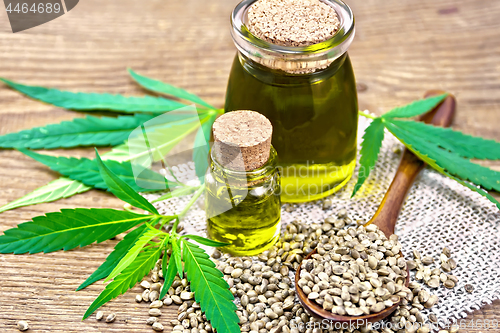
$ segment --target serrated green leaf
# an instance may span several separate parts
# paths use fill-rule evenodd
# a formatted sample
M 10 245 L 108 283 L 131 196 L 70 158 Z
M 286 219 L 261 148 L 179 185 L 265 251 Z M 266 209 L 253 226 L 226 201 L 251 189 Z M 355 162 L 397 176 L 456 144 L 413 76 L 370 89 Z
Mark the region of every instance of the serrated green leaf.
M 209 118 L 206 122 L 202 124 L 200 129 L 199 129 L 195 139 L 193 153 L 193 160 L 195 164 L 195 171 L 197 176 L 203 184 L 204 182 L 204 177 L 209 165 L 208 162 L 208 157 L 210 148 L 209 143 L 212 127 L 216 119 L 217 113 Z
M 196 245 L 184 240 L 183 243 L 183 257 L 187 278 L 189 280 L 191 289 L 194 293 L 195 299 L 210 322 L 213 328 L 219 333 L 233 333 L 240 332 L 239 319 L 235 312 L 237 307 L 233 302 L 234 297 L 229 290 L 229 287 L 223 277 L 223 273 L 218 270 L 210 259 L 206 252 Z
M 213 247 L 221 247 L 229 245 L 229 243 L 218 242 L 210 239 L 205 238 L 200 236 L 194 235 L 183 235 L 182 238 L 188 238 L 197 242 L 198 243 L 208 246 Z
M 355 186 L 351 197 L 353 197 L 361 187 L 376 164 L 384 136 L 384 131 L 385 127 L 381 118 L 375 118 L 364 132 L 362 145 L 361 152 L 358 180 Z
M 18 199 L 11 202 L 1 207 L 0 208 L 0 213 L 9 210 L 20 207 L 32 205 L 44 202 L 49 202 L 64 198 L 69 197 L 75 194 L 82 193 L 91 189 L 92 188 L 79 182 L 64 177 L 51 182 Z
M 134 245 L 143 234 L 147 227 L 146 225 L 142 225 L 127 234 L 115 247 L 112 253 L 108 256 L 103 264 L 93 273 L 88 277 L 86 281 L 81 284 L 76 290 L 77 291 L 81 290 L 94 283 L 108 276 L 120 261 L 128 252 Z
M 134 245 L 128 252 L 120 261 L 109 275 L 104 282 L 109 281 L 113 279 L 118 275 L 136 259 L 140 252 L 142 252 L 147 244 L 155 238 L 164 233 L 159 230 L 152 228 L 148 228 L 144 233 Z
M 473 163 L 455 154 L 440 148 L 437 144 L 424 140 L 407 132 L 391 123 L 386 123 L 387 128 L 413 152 L 437 171 L 453 179 L 484 196 L 494 203 L 500 208 L 500 203 L 485 191 L 481 189 L 466 183 L 464 180 L 468 180 L 479 186 L 481 186 L 488 190 L 493 189 L 500 190 L 500 173 Z M 460 177 L 460 179 L 454 176 Z
M 434 126 L 420 122 L 391 119 L 386 119 L 396 126 L 415 136 L 419 136 L 428 141 L 434 142 L 439 146 L 466 158 L 496 160 L 500 159 L 500 143 L 493 140 L 489 140 L 479 137 L 474 137 L 452 129 Z
M 474 163 L 456 154 L 440 148 L 437 143 L 428 141 L 418 136 L 413 135 L 398 127 L 391 123 L 386 123 L 387 128 L 396 136 L 405 142 L 415 147 L 417 150 L 433 159 L 439 165 L 450 173 L 464 180 L 468 180 L 479 186 L 481 186 L 488 190 L 493 189 L 500 192 L 500 172 L 498 172 Z
M 84 118 L 76 118 L 70 121 L 64 121 L 58 124 L 52 124 L 42 127 L 38 127 L 0 136 L 0 148 L 19 148 L 42 149 L 67 148 L 82 146 L 112 146 L 120 144 L 127 140 L 132 130 L 154 117 L 150 115 L 139 114 L 132 116 L 121 116 L 116 118 L 108 117 L 99 117 L 88 116 Z
M 100 189 L 108 190 L 109 188 L 100 173 L 97 161 L 86 158 L 60 157 L 40 154 L 29 150 L 20 149 L 19 151 L 32 158 L 44 164 L 53 170 L 58 172 L 62 175 L 84 183 L 85 185 Z M 179 184 L 166 180 L 164 176 L 149 169 L 146 169 L 138 175 L 134 175 L 133 166 L 130 162 L 120 162 L 109 160 L 105 162 L 107 167 L 111 169 L 115 173 L 120 176 L 122 180 L 136 191 L 145 192 L 156 191 L 163 186 L 163 189 L 177 186 Z M 149 186 L 147 189 L 138 185 L 138 183 Z
M 157 199 L 153 200 L 152 203 L 154 203 L 170 199 L 175 197 L 179 197 L 188 195 L 193 193 L 200 187 L 189 186 L 185 186 L 171 191 L 162 196 Z
M 183 277 L 183 269 L 181 255 L 181 250 L 179 246 L 178 241 L 175 237 L 171 237 L 172 251 L 172 255 L 174 259 L 179 277 L 182 279 Z
M 36 86 L 23 85 L 0 77 L 0 81 L 2 81 L 12 88 L 34 99 L 60 107 L 72 110 L 85 111 L 95 111 L 99 110 L 108 111 L 113 111 L 127 113 L 162 113 L 184 107 L 185 104 L 164 98 L 147 96 L 141 97 L 127 97 L 120 95 L 115 95 L 104 93 L 76 93 Z
M 138 135 L 128 141 L 123 145 L 114 148 L 108 155 L 114 159 L 125 159 L 139 165 L 147 167 L 153 163 L 161 160 L 180 142 L 188 135 L 197 129 L 207 118 L 207 117 L 195 121 L 169 128 L 158 128 L 152 131 L 147 132 L 143 135 Z
M 176 275 L 177 275 L 178 271 L 177 266 L 175 262 L 176 261 L 172 259 L 172 255 L 168 258 L 168 256 L 165 252 L 163 258 L 162 263 L 162 267 L 164 279 L 164 283 L 162 287 L 159 299 L 163 299 L 167 293 L 169 288 L 171 287 Z M 168 264 L 167 266 L 167 259 L 169 259 Z
M 444 175 L 454 180 L 464 186 L 476 192 L 485 197 L 493 203 L 500 209 L 500 202 L 498 201 L 486 191 L 468 182 L 462 180 L 452 175 L 438 165 L 435 160 L 432 159 L 428 156 L 421 153 L 412 146 L 405 143 L 406 147 L 412 151 L 416 155 L 434 169 Z
M 149 248 L 139 254 L 132 264 L 128 267 L 110 283 L 106 287 L 96 300 L 92 303 L 84 315 L 83 319 L 87 318 L 100 307 L 104 304 L 122 294 L 132 287 L 152 270 L 160 256 L 162 248 Z
M 146 89 L 154 92 L 169 95 L 195 103 L 206 107 L 210 109 L 216 109 L 196 95 L 188 92 L 186 90 L 182 89 L 161 81 L 144 76 L 140 75 L 131 69 L 127 69 L 132 78 L 140 85 Z
M 117 197 L 122 200 L 130 204 L 135 207 L 143 209 L 150 212 L 150 213 L 159 215 L 157 209 L 148 201 L 143 197 L 136 192 L 133 187 L 130 186 L 113 172 L 112 170 L 108 168 L 108 162 L 104 163 L 101 159 L 96 148 L 96 159 L 100 173 L 110 191 Z
M 402 107 L 398 107 L 384 114 L 381 118 L 409 118 L 421 115 L 426 113 L 433 109 L 443 101 L 449 94 L 442 94 L 444 95 L 435 96 L 420 100 L 414 102 L 409 104 Z
M 53 201 L 71 196 L 78 193 L 82 193 L 91 189 L 77 180 L 72 181 L 65 178 L 62 178 L 55 183 L 57 190 L 53 191 L 53 185 L 48 184 L 21 198 L 4 206 L 4 211 L 19 207 Z M 125 162 L 132 161 L 139 164 L 147 169 L 152 164 L 148 152 L 143 149 L 144 145 L 144 141 L 141 142 L 138 137 L 133 140 L 113 148 L 111 151 L 103 155 L 102 159 L 108 161 Z M 159 128 L 154 127 L 154 130 L 160 132 L 154 135 L 154 142 L 161 142 L 162 135 L 164 140 L 159 148 L 162 153 L 166 154 L 185 137 L 195 130 L 198 126 L 197 122 L 189 122 L 191 123 L 179 125 L 179 127 L 175 126 L 175 129 L 169 130 L 165 127 Z M 157 153 L 152 157 L 157 161 L 161 159 Z
M 137 225 L 150 219 L 152 216 L 110 209 L 89 209 L 77 208 L 75 209 L 63 209 L 59 212 L 48 213 L 44 216 L 35 217 L 32 221 L 20 224 L 15 228 L 7 230 L 0 238 L 0 253 L 9 253 L 20 254 L 25 253 L 52 252 L 62 249 L 66 251 L 78 247 L 83 247 L 95 242 L 100 243 L 128 230 Z

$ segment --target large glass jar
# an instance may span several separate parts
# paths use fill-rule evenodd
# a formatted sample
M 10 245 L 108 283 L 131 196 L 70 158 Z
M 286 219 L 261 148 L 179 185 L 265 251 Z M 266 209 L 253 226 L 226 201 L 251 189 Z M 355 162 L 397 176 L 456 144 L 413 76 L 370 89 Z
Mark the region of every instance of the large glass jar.
M 356 143 L 358 112 L 357 95 L 354 74 L 347 51 L 354 37 L 354 17 L 349 7 L 340 0 L 324 0 L 326 4 L 331 5 L 337 13 L 340 21 L 340 28 L 332 38 L 320 43 L 304 47 L 294 47 L 274 45 L 252 35 L 246 27 L 247 10 L 256 0 L 243 0 L 232 12 L 232 35 L 238 51 L 232 67 L 227 90 L 225 111 L 242 110 L 251 110 L 259 112 L 270 119 L 274 129 L 272 143 L 278 153 L 282 179 L 282 190 L 281 197 L 283 202 L 304 202 L 322 198 L 336 191 L 346 184 L 352 175 L 356 159 Z

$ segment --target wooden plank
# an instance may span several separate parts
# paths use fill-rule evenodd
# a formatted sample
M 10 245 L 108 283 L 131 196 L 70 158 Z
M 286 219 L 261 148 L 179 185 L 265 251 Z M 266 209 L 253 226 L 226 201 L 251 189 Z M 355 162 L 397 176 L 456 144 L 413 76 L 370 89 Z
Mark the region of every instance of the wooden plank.
M 229 15 L 237 0 L 204 1 L 198 0 L 172 1 L 107 1 L 87 0 L 81 2 L 68 14 L 44 25 L 12 35 L 5 12 L 0 12 L 0 75 L 23 83 L 49 86 L 76 91 L 92 91 L 139 95 L 145 93 L 131 81 L 125 70 L 128 66 L 142 73 L 188 89 L 217 106 L 223 106 L 226 82 L 235 49 L 229 34 Z M 363 88 L 359 94 L 361 106 L 379 114 L 393 107 L 418 98 L 428 89 L 435 88 L 451 91 L 459 98 L 459 111 L 454 127 L 469 133 L 500 140 L 500 93 L 500 41 L 499 28 L 500 2 L 493 0 L 398 1 L 349 0 L 357 18 L 357 37 L 350 51 L 358 82 Z M 114 240 L 74 251 L 32 255 L 0 255 L 0 332 L 16 332 L 16 320 L 29 320 L 34 332 L 116 332 L 150 330 L 146 325 L 147 306 L 132 301 L 139 287 L 105 306 L 106 313 L 117 312 L 117 321 L 112 324 L 98 323 L 92 318 L 82 322 L 80 318 L 104 285 L 98 283 L 78 293 L 73 290 L 98 267 L 118 241 Z M 7 88 L 0 87 L 0 134 L 73 118 L 83 114 L 63 110 L 30 100 Z M 56 178 L 56 174 L 19 153 L 0 150 L 0 180 L 2 187 L 0 205 L 7 203 Z M 21 222 L 44 213 L 70 207 L 121 207 L 120 201 L 97 190 L 56 202 L 18 209 L 0 214 L 0 232 L 12 227 Z M 500 301 L 468 315 L 468 319 L 500 319 Z M 94 154 L 90 148 L 67 151 L 59 150 L 53 153 L 89 157 Z M 172 307 L 160 319 L 164 324 L 177 315 Z M 500 168 L 500 163 L 492 162 L 490 166 Z M 484 331 L 479 328 L 466 331 L 474 332 Z

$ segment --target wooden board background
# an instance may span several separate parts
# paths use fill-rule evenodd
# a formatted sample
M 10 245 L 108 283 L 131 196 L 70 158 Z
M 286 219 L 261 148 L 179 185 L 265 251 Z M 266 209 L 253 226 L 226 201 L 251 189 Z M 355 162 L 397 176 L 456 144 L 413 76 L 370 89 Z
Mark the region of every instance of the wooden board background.
M 235 50 L 229 32 L 229 15 L 237 0 L 204 1 L 200 0 L 132 0 L 110 1 L 86 0 L 80 2 L 71 12 L 51 22 L 24 32 L 12 34 L 5 11 L 0 10 L 0 76 L 26 83 L 55 87 L 76 91 L 121 93 L 131 95 L 144 94 L 142 90 L 132 83 L 125 70 L 128 66 L 144 74 L 187 88 L 217 106 L 223 106 L 227 78 Z M 460 103 L 454 128 L 500 141 L 500 0 L 384 0 L 349 0 L 357 19 L 357 36 L 350 50 L 358 82 L 362 88 L 359 95 L 361 106 L 379 114 L 389 109 L 420 97 L 425 90 L 432 88 L 447 90 L 455 94 Z M 72 251 L 33 255 L 0 255 L 0 332 L 17 332 L 14 327 L 17 320 L 29 320 L 33 332 L 111 332 L 152 331 L 145 323 L 148 308 L 143 304 L 137 305 L 133 300 L 138 287 L 104 307 L 105 313 L 116 312 L 118 321 L 110 325 L 90 319 L 81 323 L 81 316 L 104 286 L 99 283 L 75 294 L 74 289 L 98 267 L 117 242 L 109 241 L 102 244 Z M 4 86 L 0 86 L 0 134 L 70 119 L 81 114 L 46 105 L 26 98 Z M 0 152 L 0 206 L 57 178 L 57 174 L 17 152 L 6 150 Z M 120 201 L 97 190 L 64 200 L 10 211 L 0 214 L 0 232 L 38 215 L 66 207 L 120 207 Z M 500 301 L 468 315 L 468 319 L 500 319 Z M 92 149 L 67 151 L 57 150 L 52 153 L 79 156 L 92 156 Z M 161 317 L 164 324 L 176 315 L 173 309 Z M 470 329 L 469 332 L 486 332 L 486 329 Z M 500 163 L 488 163 L 498 170 Z

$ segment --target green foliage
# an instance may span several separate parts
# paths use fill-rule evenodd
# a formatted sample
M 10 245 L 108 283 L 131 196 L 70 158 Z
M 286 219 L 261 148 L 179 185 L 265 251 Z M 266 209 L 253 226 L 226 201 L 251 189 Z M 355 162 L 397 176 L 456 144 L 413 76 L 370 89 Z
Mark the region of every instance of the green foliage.
M 452 129 L 434 126 L 420 122 L 407 121 L 393 119 L 391 123 L 405 131 L 410 135 L 425 138 L 426 141 L 439 143 L 439 146 L 466 158 L 487 160 L 496 160 L 500 159 L 500 143 L 493 140 L 489 140 L 478 137 L 474 137 Z
M 0 78 L 4 82 L 13 88 L 29 96 L 55 105 L 72 109 L 89 111 L 104 110 L 128 113 L 133 112 L 135 116 L 126 116 L 115 118 L 104 117 L 100 118 L 92 117 L 74 119 L 73 121 L 55 124 L 0 136 L 0 147 L 33 148 L 51 149 L 58 147 L 70 147 L 92 145 L 119 145 L 103 156 L 103 160 L 112 160 L 118 162 L 130 162 L 145 168 L 137 183 L 128 178 L 129 183 L 135 190 L 146 191 L 160 188 L 158 181 L 164 182 L 163 178 L 150 178 L 151 174 L 146 169 L 154 162 L 160 161 L 175 146 L 188 135 L 199 128 L 201 124 L 218 112 L 211 109 L 196 110 L 187 108 L 185 104 L 163 98 L 149 97 L 125 97 L 120 95 L 75 93 L 41 87 L 22 85 L 9 80 Z M 87 191 L 90 187 L 79 181 L 63 178 L 39 188 L 33 192 L 0 208 L 0 212 L 19 207 L 53 201 Z M 200 98 L 183 90 L 131 72 L 131 75 L 147 88 L 183 99 L 203 104 Z M 142 124 L 139 135 L 128 135 L 137 133 L 137 127 Z M 149 183 L 148 179 L 153 181 L 154 185 Z M 160 113 L 160 117 L 152 117 Z M 128 138 L 127 142 L 119 144 Z M 135 186 L 138 182 L 141 188 Z M 144 112 L 151 114 L 137 114 Z M 131 173 L 126 172 L 123 177 Z M 105 184 L 100 182 L 101 187 Z
M 100 189 L 108 190 L 109 188 L 100 173 L 97 161 L 86 158 L 62 157 L 58 157 L 40 154 L 32 151 L 21 149 L 20 151 L 26 155 L 44 164 L 53 170 L 58 172 L 64 176 L 83 182 L 85 185 Z M 165 179 L 165 177 L 149 169 L 146 169 L 138 175 L 134 175 L 133 166 L 130 162 L 124 162 L 120 163 L 115 161 L 110 160 L 105 162 L 106 166 L 111 169 L 122 178 L 124 182 L 130 186 L 135 191 L 145 192 L 156 191 L 160 188 L 169 188 L 179 185 Z M 139 184 L 147 186 L 147 188 L 136 185 Z
M 76 118 L 71 121 L 64 121 L 58 124 L 52 124 L 42 127 L 38 127 L 0 136 L 0 147 L 5 148 L 53 149 L 58 148 L 69 148 L 81 146 L 112 146 L 120 144 L 126 141 L 132 130 L 149 120 L 153 119 L 153 116 L 142 114 L 138 114 L 133 116 L 121 116 L 116 118 L 108 117 L 99 117 L 88 116 L 84 118 Z
M 231 333 L 240 332 L 239 319 L 235 312 L 236 306 L 233 302 L 233 296 L 229 290 L 229 286 L 223 278 L 223 273 L 218 270 L 203 249 L 187 241 L 183 241 L 183 258 L 191 290 L 194 292 L 195 299 L 205 313 L 211 324 L 218 333 Z
M 420 100 L 414 102 L 402 107 L 398 107 L 384 114 L 382 117 L 386 119 L 391 118 L 409 118 L 421 115 L 427 113 L 441 103 L 449 94 L 442 94 L 444 95 L 435 96 Z
M 127 113 L 162 113 L 184 107 L 185 104 L 164 98 L 147 96 L 141 97 L 128 97 L 103 93 L 76 93 L 36 86 L 23 85 L 0 77 L 0 81 L 2 81 L 14 89 L 34 99 L 60 107 L 72 110 L 85 111 L 97 111 L 97 110 Z
M 44 202 L 49 202 L 72 196 L 72 195 L 85 192 L 91 189 L 91 187 L 87 186 L 80 182 L 67 178 L 63 177 L 49 183 L 20 198 L 0 207 L 0 213 L 9 210 L 20 207 L 32 205 Z
M 7 230 L 0 238 L 0 253 L 11 253 L 18 254 L 27 253 L 31 254 L 41 252 L 47 253 L 62 249 L 66 251 L 78 247 L 83 247 L 95 242 L 100 243 L 128 230 L 141 223 L 151 219 L 151 216 L 110 209 L 87 209 L 77 208 L 75 209 L 63 209 L 59 212 L 48 213 L 44 216 L 40 216 L 33 218 L 32 222 L 21 223 L 15 228 Z
M 135 260 L 139 254 L 150 241 L 164 233 L 157 229 L 152 228 L 148 228 L 134 245 L 120 261 L 109 275 L 104 282 L 106 282 L 114 278 L 119 274 Z
M 484 196 L 500 208 L 500 203 L 479 186 L 487 190 L 493 190 L 500 191 L 500 173 L 472 162 L 470 158 L 495 160 L 500 159 L 500 143 L 494 141 L 472 136 L 447 128 L 439 127 L 409 120 L 399 120 L 395 118 L 406 118 L 425 114 L 433 109 L 446 98 L 447 93 L 439 96 L 428 98 L 390 111 L 378 118 L 360 112 L 360 114 L 373 119 L 372 124 L 366 129 L 361 151 L 360 170 L 358 181 L 353 192 L 353 196 L 364 182 L 367 176 L 366 172 L 371 170 L 375 164 L 380 147 L 380 143 L 383 138 L 383 130 L 386 128 L 418 156 L 430 166 L 442 174 L 453 179 L 472 190 Z
M 159 127 L 152 131 L 147 132 L 147 135 L 134 137 L 129 140 L 123 145 L 119 146 L 112 150 L 111 156 L 123 156 L 125 152 L 125 158 L 136 164 L 142 165 L 148 167 L 152 162 L 156 162 L 161 160 L 180 142 L 188 135 L 196 130 L 205 119 L 199 120 L 197 117 L 195 120 L 172 127 Z
M 78 291 L 83 289 L 97 281 L 102 279 L 109 275 L 121 260 L 129 251 L 144 233 L 147 227 L 146 225 L 142 225 L 127 234 L 115 247 L 112 253 L 108 256 L 103 264 L 84 282 L 75 290 Z
M 201 105 L 210 109 L 215 109 L 215 108 L 197 96 L 182 89 L 161 81 L 146 77 L 138 74 L 131 69 L 128 69 L 128 72 L 137 83 L 146 89 L 157 93 L 169 95 L 195 103 Z
M 96 149 L 96 159 L 100 173 L 110 191 L 117 197 L 122 200 L 130 204 L 135 207 L 143 209 L 150 212 L 154 214 L 159 214 L 156 208 L 152 204 L 139 194 L 134 191 L 134 188 L 130 186 L 123 180 L 118 177 L 112 170 L 108 168 L 108 165 L 103 162 Z
M 183 268 L 181 256 L 181 250 L 179 246 L 178 240 L 174 236 L 171 240 L 172 250 L 172 254 L 175 264 L 176 269 L 177 267 L 177 272 L 180 278 L 183 278 Z
M 217 113 L 209 118 L 206 122 L 202 124 L 200 129 L 198 131 L 195 139 L 193 153 L 193 160 L 195 164 L 195 171 L 197 176 L 203 184 L 205 174 L 208 168 L 208 157 L 210 148 L 209 143 L 213 123 L 216 121 Z
M 203 186 L 185 186 L 178 182 L 167 182 L 165 178 L 149 169 L 152 163 L 163 160 L 165 155 L 189 134 L 199 129 L 195 142 L 194 158 L 198 177 L 202 177 L 207 169 L 208 143 L 212 124 L 220 111 L 196 96 L 184 90 L 138 74 L 130 70 L 131 76 L 146 89 L 195 103 L 207 108 L 200 111 L 188 108 L 172 111 L 186 105 L 179 102 L 157 97 L 127 97 L 119 95 L 84 93 L 76 93 L 41 87 L 23 85 L 4 79 L 0 79 L 11 87 L 33 98 L 68 109 L 93 111 L 102 110 L 129 113 L 169 113 L 158 116 L 139 114 L 114 118 L 90 116 L 0 136 L 0 148 L 17 148 L 25 154 L 70 178 L 61 178 L 1 208 L 6 210 L 25 205 L 50 201 L 86 191 L 92 187 L 109 190 L 117 197 L 138 208 L 148 211 L 154 215 L 145 215 L 108 209 L 68 209 L 34 218 L 32 222 L 22 223 L 16 228 L 8 230 L 0 238 L 0 253 L 30 253 L 55 251 L 61 249 L 68 250 L 76 247 L 104 241 L 143 223 L 124 237 L 102 265 L 78 287 L 78 291 L 101 279 L 112 280 L 85 313 L 84 319 L 105 303 L 123 293 L 149 273 L 164 250 L 163 263 L 164 284 L 161 294 L 162 299 L 172 284 L 176 275 L 184 276 L 183 257 L 179 242 L 183 242 L 186 253 L 184 260 L 191 272 L 188 276 L 208 318 L 220 333 L 239 332 L 238 319 L 227 284 L 203 250 L 179 237 L 175 231 L 177 223 L 203 191 Z M 180 186 L 158 200 L 196 193 L 185 208 L 176 216 L 161 216 L 151 203 L 136 192 L 162 188 L 167 189 Z M 29 151 L 24 148 L 37 149 L 67 148 L 88 145 L 110 145 L 115 147 L 101 158 L 97 152 L 96 160 L 48 156 Z M 208 246 L 223 246 L 228 245 L 190 234 L 191 239 Z M 171 236 L 160 229 L 173 219 L 177 221 L 174 225 Z M 134 171 L 142 171 L 134 178 Z M 154 228 L 159 222 L 160 228 Z
M 193 186 L 184 186 L 168 192 L 157 199 L 151 202 L 154 203 L 170 199 L 176 197 L 180 197 L 185 196 L 191 194 L 196 191 L 199 187 Z
M 446 176 L 456 181 L 462 185 L 480 194 L 485 197 L 493 203 L 500 209 L 500 203 L 492 196 L 482 189 L 454 176 L 449 173 L 443 168 L 436 163 L 436 161 L 429 156 L 419 151 L 412 145 L 404 141 L 402 141 L 406 146 L 410 150 L 417 156 L 424 161 L 430 166 L 437 171 Z
M 162 267 L 164 279 L 164 283 L 161 290 L 159 298 L 163 299 L 167 293 L 173 282 L 178 271 L 176 263 L 175 259 L 174 261 L 171 255 L 169 260 L 169 257 L 165 252 L 162 261 Z M 167 265 L 167 261 L 168 259 L 168 263 Z
M 361 153 L 359 172 L 357 184 L 355 186 L 352 195 L 353 197 L 368 177 L 371 171 L 375 166 L 382 143 L 384 136 L 384 132 L 385 128 L 381 118 L 376 118 L 372 122 L 365 131 L 362 144 Z
M 90 306 L 83 317 L 84 320 L 88 317 L 100 307 L 104 304 L 122 294 L 132 287 L 152 270 L 160 256 L 161 252 L 161 248 L 156 248 L 148 248 L 137 256 L 137 258 L 120 274 L 110 283 L 106 287 L 104 291 L 99 296 Z
M 203 245 L 209 246 L 212 247 L 221 247 L 229 245 L 230 244 L 216 241 L 199 236 L 195 235 L 185 235 L 181 237 L 184 238 L 188 238 L 197 242 Z
M 471 181 L 475 184 L 483 187 L 488 190 L 493 189 L 500 192 L 500 172 L 498 172 L 471 162 L 467 159 L 463 158 L 456 154 L 443 149 L 439 148 L 439 143 L 428 141 L 417 136 L 412 135 L 391 123 L 386 123 L 387 127 L 391 132 L 408 146 L 419 152 L 419 156 L 427 156 L 427 160 L 431 159 L 436 162 L 429 165 L 437 165 L 441 169 L 446 171 L 451 174 L 456 176 L 463 180 L 467 180 Z M 495 199 L 494 203 L 498 205 L 498 203 Z

